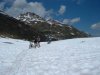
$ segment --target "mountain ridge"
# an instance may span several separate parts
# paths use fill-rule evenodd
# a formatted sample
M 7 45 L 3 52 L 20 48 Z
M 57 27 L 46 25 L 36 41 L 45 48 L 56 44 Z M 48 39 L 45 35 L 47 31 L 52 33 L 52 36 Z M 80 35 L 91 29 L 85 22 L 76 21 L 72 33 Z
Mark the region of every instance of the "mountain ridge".
M 43 18 L 33 13 L 29 12 L 25 13 L 18 16 L 20 17 L 16 17 L 18 18 L 16 19 L 6 14 L 0 13 L 0 32 L 1 34 L 6 33 L 12 35 L 16 38 L 17 36 L 17 38 L 31 40 L 35 38 L 33 37 L 40 36 L 42 40 L 40 41 L 47 41 L 48 38 L 51 37 L 53 41 L 54 40 L 68 39 L 71 38 L 85 37 L 89 37 L 87 36 L 89 35 L 84 32 L 80 31 L 72 26 L 66 25 L 64 25 L 54 20 L 50 21 L 51 20 L 47 21 Z M 51 24 L 49 23 L 47 22 L 51 22 Z
M 64 33 L 60 31 L 69 31 L 63 34 L 67 34 L 68 32 L 68 36 L 71 36 L 68 38 L 72 38 L 76 36 L 74 36 L 75 34 L 78 38 L 80 36 L 81 37 L 88 36 L 88 34 L 85 34 L 87 33 L 81 31 L 70 25 L 68 25 L 64 24 L 57 20 L 51 19 L 46 20 L 46 19 L 43 18 L 38 15 L 37 15 L 34 13 L 30 12 L 26 12 L 26 13 L 19 15 L 21 17 L 18 17 L 18 20 L 25 22 L 25 23 L 30 25 L 34 28 L 35 27 L 37 27 L 37 29 L 41 29 L 51 33 L 55 32 L 58 36 L 58 33 L 62 33 L 60 35 Z M 30 19 L 35 19 L 33 21 Z M 75 32 L 76 30 L 76 34 Z M 41 27 L 42 26 L 44 27 Z

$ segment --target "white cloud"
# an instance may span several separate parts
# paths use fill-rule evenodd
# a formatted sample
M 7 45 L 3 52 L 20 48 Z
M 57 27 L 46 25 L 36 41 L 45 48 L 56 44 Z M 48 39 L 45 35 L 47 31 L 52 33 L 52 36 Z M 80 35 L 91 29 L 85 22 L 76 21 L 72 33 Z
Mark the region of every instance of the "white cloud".
M 71 19 L 71 21 L 72 25 L 74 23 L 76 23 L 80 21 L 80 18 L 75 18 Z
M 81 2 L 81 0 L 71 0 L 77 4 L 80 4 Z
M 24 8 L 27 4 L 26 0 L 15 0 L 15 2 L 13 4 L 13 8 Z
M 30 8 L 34 9 L 32 11 L 43 17 L 44 17 L 47 12 L 43 5 L 41 4 L 43 3 L 35 2 L 34 3 L 32 2 L 30 3 L 29 4 L 29 8 Z M 29 11 L 31 11 L 30 9 Z
M 27 4 L 26 0 L 15 0 L 11 7 L 6 9 L 6 13 L 7 13 L 12 16 L 16 17 L 17 16 L 21 13 L 22 13 L 24 8 L 25 8 Z
M 1 2 L 0 5 L 0 10 L 3 10 L 5 5 L 5 2 Z
M 65 24 L 71 24 L 71 25 L 80 21 L 80 20 L 79 16 L 78 18 L 68 19 L 64 19 L 63 22 Z
M 96 23 L 96 24 L 91 25 L 91 28 L 97 30 L 95 29 L 100 30 L 100 23 Z
M 54 14 L 53 9 L 51 9 L 47 11 L 45 15 L 45 19 L 53 19 L 52 15 Z
M 0 0 L 0 3 L 4 3 L 7 4 L 12 5 L 12 3 L 16 0 Z
M 65 24 L 70 24 L 70 19 L 64 19 L 63 22 Z
M 81 0 L 76 0 L 76 4 L 80 4 L 81 2 Z
M 66 6 L 65 5 L 61 5 L 59 11 L 58 11 L 60 15 L 61 13 L 61 15 L 65 13 L 66 9 Z
M 15 17 L 19 15 L 20 13 L 29 12 L 33 12 L 42 17 L 46 17 L 44 16 L 49 15 L 51 14 L 50 10 L 46 10 L 42 3 L 38 2 L 29 2 L 29 3 L 25 0 L 15 0 L 11 7 L 6 9 L 6 12 L 10 15 Z
M 16 0 L 14 0 L 2 0 L 5 2 L 12 2 Z
M 71 0 L 74 2 L 79 5 L 85 2 L 87 0 Z

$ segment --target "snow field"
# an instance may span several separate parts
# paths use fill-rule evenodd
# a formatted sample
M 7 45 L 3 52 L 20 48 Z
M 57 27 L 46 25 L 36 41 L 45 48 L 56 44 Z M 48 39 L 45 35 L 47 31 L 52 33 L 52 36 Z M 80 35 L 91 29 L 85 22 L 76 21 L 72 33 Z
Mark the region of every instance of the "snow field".
M 62 40 L 54 42 L 51 42 L 51 44 L 47 44 L 46 42 L 42 42 L 40 48 L 36 48 L 28 49 L 29 43 L 28 41 L 24 41 L 15 39 L 1 38 L 0 39 L 0 75 L 99 75 L 100 73 L 100 46 L 99 48 L 100 43 L 100 39 L 99 37 L 97 38 L 82 38 L 72 39 Z

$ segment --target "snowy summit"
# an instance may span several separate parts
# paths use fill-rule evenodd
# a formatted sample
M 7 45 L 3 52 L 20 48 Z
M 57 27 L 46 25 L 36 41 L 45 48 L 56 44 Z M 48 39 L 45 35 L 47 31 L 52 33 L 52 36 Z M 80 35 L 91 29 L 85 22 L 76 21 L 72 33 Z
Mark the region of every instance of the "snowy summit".
M 34 13 L 28 12 L 26 13 L 20 14 L 16 19 L 20 20 L 26 23 L 26 24 L 30 24 L 31 25 L 37 22 L 44 22 L 45 20 L 39 16 Z

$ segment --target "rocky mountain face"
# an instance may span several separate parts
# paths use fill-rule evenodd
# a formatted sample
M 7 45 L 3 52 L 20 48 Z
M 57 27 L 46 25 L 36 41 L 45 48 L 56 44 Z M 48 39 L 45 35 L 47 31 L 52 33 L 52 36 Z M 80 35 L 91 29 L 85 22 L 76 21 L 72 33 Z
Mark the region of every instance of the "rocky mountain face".
M 46 20 L 35 14 L 30 12 L 25 13 L 18 16 L 20 17 L 17 17 L 17 19 L 24 22 L 32 27 L 32 28 L 41 32 L 44 33 L 44 34 L 48 39 L 49 35 L 52 39 L 57 40 L 61 39 L 74 38 L 81 37 L 85 37 L 89 36 L 89 35 L 81 31 L 80 31 L 74 27 L 69 25 L 62 24 L 62 23 L 56 20 L 50 19 Z
M 88 37 L 89 35 L 81 31 L 80 31 L 72 26 L 66 25 L 63 24 L 56 20 L 50 20 L 52 19 L 46 20 L 43 18 L 42 18 L 39 16 L 33 13 L 29 12 L 19 15 L 16 19 L 12 17 L 11 17 L 3 12 L 4 11 L 0 11 L 0 35 L 5 36 L 7 36 L 15 38 L 30 40 L 34 39 L 34 37 L 39 36 L 41 37 L 41 41 L 47 41 L 48 38 L 52 38 L 52 40 L 57 40 L 71 38 L 84 37 Z
M 11 17 L 3 12 L 1 10 L 0 12 L 0 36 L 4 37 L 8 37 L 22 39 L 31 40 L 35 37 L 33 36 L 37 36 L 37 31 L 33 30 L 33 28 L 23 22 L 16 19 L 12 17 Z M 43 35 L 43 37 L 44 37 L 44 36 Z

